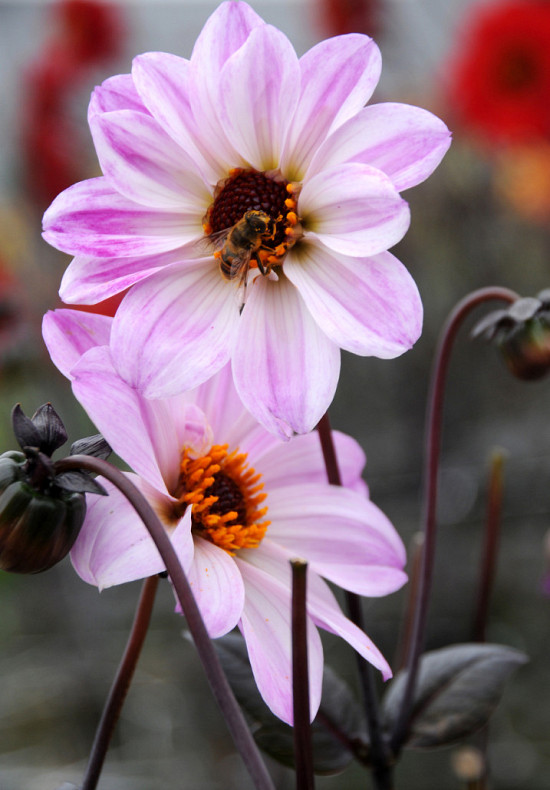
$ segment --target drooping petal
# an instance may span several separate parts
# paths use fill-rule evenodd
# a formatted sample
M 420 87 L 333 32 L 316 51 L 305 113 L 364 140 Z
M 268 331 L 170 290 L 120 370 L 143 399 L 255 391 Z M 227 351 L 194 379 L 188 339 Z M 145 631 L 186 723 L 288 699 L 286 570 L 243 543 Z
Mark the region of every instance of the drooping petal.
M 178 477 L 181 447 L 172 421 L 169 405 L 162 400 L 148 401 L 142 397 L 118 375 L 114 369 L 108 347 L 91 348 L 72 369 L 73 381 L 73 391 L 101 433 L 105 436 L 115 452 L 142 477 L 161 492 L 172 493 L 175 489 Z
M 344 349 L 363 356 L 375 356 L 381 358 L 394 358 L 411 348 L 421 334 L 423 313 L 422 304 L 416 284 L 402 263 L 388 251 L 369 257 L 349 257 L 325 248 L 316 241 L 296 248 L 285 262 L 285 273 L 296 287 L 315 320 L 332 341 Z
M 301 95 L 286 140 L 280 167 L 285 176 L 291 180 L 302 180 L 313 154 L 329 133 L 358 112 L 370 98 L 380 76 L 381 68 L 381 54 L 375 42 L 366 36 L 357 34 L 350 34 L 331 38 L 321 42 L 308 51 L 300 60 L 301 82 Z
M 127 289 L 141 280 L 145 279 L 159 269 L 182 260 L 186 257 L 185 251 L 180 248 L 161 253 L 136 257 L 98 257 L 79 255 L 74 258 L 65 271 L 61 283 L 59 291 L 60 298 L 67 304 L 94 304 Z
M 161 127 L 152 116 L 129 110 L 121 110 L 96 116 L 89 122 L 96 150 L 104 175 L 117 190 L 128 199 L 144 206 L 172 210 L 180 210 L 189 216 L 196 215 L 197 235 L 201 233 L 201 220 L 212 198 L 192 159 Z
M 370 663 L 380 671 L 384 680 L 391 678 L 393 673 L 387 661 L 371 639 L 349 619 L 342 612 L 332 592 L 323 580 L 314 573 L 310 573 L 308 584 L 308 613 L 319 627 L 342 638 Z
M 233 352 L 233 371 L 237 390 L 244 404 L 265 428 L 287 440 L 292 433 L 307 433 L 315 426 L 330 404 L 337 386 L 340 366 L 340 353 L 338 347 L 330 341 L 309 313 L 295 287 L 282 275 L 277 282 L 258 277 L 251 288 L 240 322 L 238 339 Z
M 291 607 L 290 590 L 287 579 L 281 580 L 237 556 L 235 560 L 243 577 L 246 597 L 240 627 L 246 642 L 251 665 L 258 688 L 265 702 L 278 717 L 289 724 L 293 722 L 292 693 L 291 637 Z M 308 660 L 311 718 L 313 719 L 320 705 L 323 667 L 323 652 L 319 634 L 308 617 L 307 627 L 308 647 Z M 256 550 L 246 550 L 242 555 L 253 555 Z
M 144 105 L 136 88 L 131 74 L 124 74 L 111 77 L 107 79 L 100 85 L 96 87 L 92 93 L 88 109 L 88 121 L 95 115 L 116 110 L 127 109 L 133 110 L 148 114 L 148 111 Z
M 112 188 L 103 176 L 78 183 L 68 188 L 56 198 L 46 212 L 43 219 L 44 239 L 58 249 L 73 254 L 82 254 L 100 257 L 135 256 L 154 254 L 173 249 L 195 238 L 202 232 L 196 213 L 192 215 L 179 211 L 155 210 L 130 201 Z
M 306 231 L 317 235 L 326 246 L 345 255 L 360 256 L 372 255 L 388 249 L 400 240 L 408 228 L 410 217 L 408 204 L 402 199 L 389 178 L 379 170 L 364 164 L 348 163 L 343 165 L 326 169 L 305 182 L 299 201 L 300 214 L 303 218 Z
M 239 304 L 237 292 L 221 275 L 217 263 L 212 259 L 186 262 L 168 267 L 133 287 L 123 300 L 114 319 L 111 341 L 114 362 L 119 374 L 147 397 L 153 398 L 167 397 L 197 386 L 216 372 L 229 360 L 239 319 Z
M 227 552 L 210 542 L 199 537 L 194 537 L 194 559 L 188 574 L 188 580 L 211 639 L 224 635 L 237 625 L 243 611 L 245 596 L 245 591 L 241 573 L 234 560 Z
M 415 106 L 398 103 L 382 103 L 366 107 L 331 134 L 316 152 L 308 172 L 308 178 L 327 169 L 349 162 L 357 162 L 367 164 L 377 168 L 389 176 L 398 192 L 423 182 L 435 169 L 450 146 L 451 135 L 444 122 L 428 111 Z
M 316 432 L 294 437 L 290 442 L 283 444 L 274 440 L 260 452 L 256 451 L 253 456 L 254 467 L 262 473 L 262 478 L 267 492 L 291 483 L 297 485 L 311 482 L 327 484 L 328 480 L 319 437 Z M 333 437 L 343 485 L 347 487 L 357 487 L 364 492 L 366 486 L 360 478 L 366 461 L 365 454 L 357 442 L 351 437 L 334 430 Z
M 308 614 L 318 626 L 344 639 L 361 655 L 381 671 L 385 680 L 392 675 L 391 669 L 378 649 L 365 633 L 344 616 L 334 596 L 327 585 L 310 565 L 307 571 L 307 584 L 306 605 Z M 249 563 L 291 586 L 291 571 L 290 560 L 297 555 L 266 538 L 262 542 L 258 550 L 248 551 L 243 555 Z
M 270 525 L 269 537 L 295 554 L 308 560 L 315 571 L 343 588 L 362 595 L 383 596 L 398 589 L 407 581 L 403 569 L 406 559 L 404 546 L 398 534 L 387 518 L 372 502 L 356 492 L 340 487 L 309 483 L 297 486 L 290 485 L 280 489 L 270 489 L 268 499 Z
M 68 309 L 59 309 L 52 311 L 48 311 L 43 318 L 42 329 L 43 338 L 53 363 L 67 378 L 71 378 L 71 370 L 86 351 L 96 346 L 108 345 L 109 341 L 112 318 L 106 316 Z
M 278 168 L 284 138 L 298 100 L 300 87 L 300 76 L 298 60 L 295 51 L 285 35 L 272 26 L 262 25 L 252 30 L 243 46 L 225 63 L 220 76 L 219 99 L 221 106 L 221 119 L 226 135 L 238 151 L 252 166 L 261 171 Z
M 169 53 L 159 52 L 149 52 L 134 58 L 132 66 L 132 77 L 142 100 L 158 123 L 191 158 L 202 172 L 214 183 L 220 178 L 220 174 L 212 170 L 210 163 L 212 158 L 194 118 L 189 97 L 189 74 L 190 64 L 188 60 Z
M 110 586 L 144 578 L 163 571 L 165 566 L 145 526 L 128 500 L 108 481 L 98 478 L 108 492 L 108 497 L 87 495 L 88 507 L 86 518 L 78 538 L 71 552 L 71 559 L 76 571 L 85 581 L 102 589 Z M 193 554 L 193 545 L 189 517 L 181 520 L 171 535 L 172 544 L 184 569 L 189 567 Z M 129 476 L 135 482 L 139 483 L 139 478 Z

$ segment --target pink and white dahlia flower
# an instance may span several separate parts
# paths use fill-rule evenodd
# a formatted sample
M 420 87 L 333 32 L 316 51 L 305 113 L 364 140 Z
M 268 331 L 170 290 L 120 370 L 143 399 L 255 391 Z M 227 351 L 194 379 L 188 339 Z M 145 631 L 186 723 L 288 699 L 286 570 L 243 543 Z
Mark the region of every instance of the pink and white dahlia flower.
M 193 391 L 166 399 L 148 400 L 122 379 L 114 369 L 108 344 L 112 319 L 71 309 L 47 313 L 42 331 L 54 363 L 71 379 L 74 393 L 117 454 L 134 470 L 128 474 L 153 506 L 170 537 L 190 583 L 210 636 L 219 637 L 238 625 L 246 641 L 252 668 L 261 694 L 274 713 L 287 722 L 292 722 L 291 660 L 291 573 L 288 560 L 299 556 L 309 562 L 307 603 L 312 717 L 319 707 L 323 664 L 322 646 L 316 625 L 343 638 L 387 677 L 391 675 L 390 667 L 370 639 L 344 616 L 333 594 L 322 577 L 360 595 L 381 596 L 399 589 L 405 581 L 405 551 L 400 537 L 383 513 L 370 501 L 361 474 L 366 458 L 354 439 L 338 432 L 334 433 L 344 487 L 328 485 L 318 434 L 311 433 L 284 443 L 263 428 L 243 406 L 235 389 L 229 364 Z M 85 522 L 70 557 L 77 572 L 86 582 L 102 588 L 155 574 L 165 569 L 155 546 L 130 504 L 110 483 L 100 478 L 110 496 L 90 498 Z
M 392 359 L 411 347 L 421 333 L 422 307 L 417 288 L 403 265 L 387 250 L 406 234 L 410 208 L 398 193 L 423 181 L 436 167 L 450 144 L 450 132 L 441 120 L 418 107 L 394 103 L 366 105 L 377 85 L 382 61 L 376 44 L 364 34 L 343 35 L 321 42 L 299 59 L 284 33 L 266 23 L 243 1 L 227 0 L 213 13 L 199 36 L 189 60 L 155 51 L 134 58 L 131 73 L 110 78 L 92 93 L 88 119 L 104 176 L 78 183 L 58 196 L 44 216 L 44 238 L 52 245 L 75 256 L 62 281 L 60 293 L 65 303 L 95 303 L 131 286 L 114 320 L 111 342 L 112 360 L 122 378 L 149 398 L 169 397 L 201 384 L 231 360 L 235 385 L 244 404 L 267 429 L 284 437 L 311 430 L 331 403 L 339 377 L 340 350 Z M 238 243 L 215 254 L 205 241 L 227 233 L 253 210 L 269 216 L 269 232 L 255 237 L 253 255 Z

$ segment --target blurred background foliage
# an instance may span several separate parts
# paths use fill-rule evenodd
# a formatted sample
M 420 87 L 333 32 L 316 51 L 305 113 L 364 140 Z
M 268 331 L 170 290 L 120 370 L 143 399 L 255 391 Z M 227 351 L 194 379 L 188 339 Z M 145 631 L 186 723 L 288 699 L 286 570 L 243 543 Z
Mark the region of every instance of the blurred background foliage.
M 470 290 L 498 283 L 530 296 L 549 286 L 550 150 L 550 2 L 455 0 L 257 0 L 255 10 L 289 36 L 300 54 L 322 37 L 355 30 L 373 35 L 382 49 L 384 69 L 374 100 L 403 101 L 427 107 L 442 117 L 454 132 L 454 145 L 430 181 L 406 194 L 412 209 L 412 228 L 394 251 L 414 275 L 425 304 L 425 331 L 414 349 L 398 360 L 361 359 L 344 354 L 342 379 L 331 413 L 333 426 L 355 435 L 368 454 L 367 479 L 373 496 L 410 546 L 420 524 L 422 440 L 429 370 L 439 328 L 452 306 Z M 44 311 L 60 306 L 57 289 L 68 258 L 40 240 L 42 211 L 62 188 L 99 172 L 85 118 L 91 88 L 111 74 L 129 71 L 132 55 L 156 48 L 187 56 L 214 2 L 143 0 L 108 5 L 90 0 L 1 0 L 0 5 L 0 139 L 0 451 L 15 447 L 8 415 L 17 401 L 29 415 L 42 403 L 51 400 L 67 426 L 71 441 L 94 431 L 67 384 L 48 360 L 39 329 Z M 549 381 L 522 382 L 512 378 L 494 348 L 468 339 L 467 327 L 461 334 L 452 360 L 445 407 L 435 591 L 430 611 L 428 648 L 469 640 L 486 503 L 488 459 L 496 445 L 507 450 L 502 539 L 487 639 L 523 649 L 532 661 L 513 677 L 488 731 L 492 788 L 541 790 L 550 786 L 550 701 L 547 695 L 550 645 L 549 553 L 550 471 Z M 97 721 L 126 638 L 139 588 L 135 583 L 101 593 L 79 581 L 68 560 L 45 574 L 30 578 L 0 573 L 0 787 L 4 790 L 46 790 L 81 778 Z M 174 614 L 171 591 L 162 584 L 152 626 L 99 786 L 116 790 L 155 790 L 165 786 L 227 790 L 251 786 L 203 679 L 192 645 L 180 637 L 185 623 Z M 432 753 L 406 753 L 397 771 L 397 786 L 421 790 L 467 787 L 457 774 L 459 747 Z M 364 602 L 369 633 L 391 661 L 399 649 L 398 631 L 407 595 L 403 591 L 386 599 Z M 327 636 L 326 659 L 354 686 L 354 659 L 347 648 Z M 343 775 L 317 779 L 320 790 L 369 786 L 363 769 L 352 765 Z M 278 788 L 293 788 L 292 773 L 270 762 Z M 112 313 L 116 303 L 99 308 Z

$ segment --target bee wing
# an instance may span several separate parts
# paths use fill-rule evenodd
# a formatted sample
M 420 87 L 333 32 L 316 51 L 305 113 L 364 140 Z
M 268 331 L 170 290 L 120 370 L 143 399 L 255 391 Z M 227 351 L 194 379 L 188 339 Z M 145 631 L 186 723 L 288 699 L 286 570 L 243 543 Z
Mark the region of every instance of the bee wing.
M 231 227 L 206 236 L 204 236 L 189 244 L 188 248 L 192 253 L 198 257 L 202 257 L 206 255 L 211 254 L 222 249 L 231 230 Z
M 229 279 L 239 278 L 239 287 L 245 283 L 246 283 L 252 252 L 251 250 L 241 250 L 238 255 L 236 255 L 232 258 L 229 274 Z

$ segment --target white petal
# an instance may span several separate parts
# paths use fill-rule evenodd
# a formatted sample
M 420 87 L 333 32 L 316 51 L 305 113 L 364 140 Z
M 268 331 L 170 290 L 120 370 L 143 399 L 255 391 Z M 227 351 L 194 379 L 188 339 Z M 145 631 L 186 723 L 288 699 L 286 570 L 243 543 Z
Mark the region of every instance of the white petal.
M 291 598 L 287 579 L 281 580 L 237 557 L 236 561 L 241 571 L 245 586 L 246 599 L 240 627 L 246 642 L 250 661 L 258 688 L 265 702 L 278 717 L 289 724 L 293 722 L 291 643 Z M 323 656 L 321 641 L 317 631 L 308 618 L 307 627 L 311 720 L 315 717 L 320 704 L 322 684 Z M 258 550 L 249 550 L 252 554 Z
M 109 341 L 112 318 L 77 310 L 60 309 L 53 311 L 49 311 L 45 314 L 42 325 L 43 338 L 52 360 L 57 367 L 67 378 L 71 378 L 71 370 L 85 352 L 96 346 L 108 345 Z
M 208 541 L 196 536 L 194 542 L 195 552 L 192 565 L 188 575 L 188 579 L 210 637 L 217 638 L 227 633 L 237 625 L 243 611 L 245 592 L 241 574 L 233 558 L 227 552 Z
M 117 311 L 113 324 L 111 342 L 114 364 L 121 376 L 139 391 L 149 398 L 167 397 L 197 386 L 219 370 L 229 359 L 239 319 L 239 304 L 232 284 L 223 279 L 216 261 L 204 259 L 170 266 L 133 287 L 125 297 Z
M 285 277 L 281 276 L 277 282 L 259 277 L 253 283 L 240 320 L 239 335 L 233 354 L 233 369 L 236 388 L 244 404 L 265 428 L 285 439 L 293 433 L 305 433 L 310 431 L 326 411 L 334 395 L 339 375 L 340 363 L 338 347 L 330 341 L 308 312 L 297 291 Z
M 403 264 L 388 251 L 369 257 L 350 257 L 328 249 L 317 241 L 302 245 L 293 250 L 285 263 L 285 273 L 299 291 L 302 298 L 315 319 L 331 340 L 347 351 L 365 356 L 375 356 L 388 359 L 398 356 L 410 349 L 419 338 L 422 328 L 423 309 L 417 286 Z

